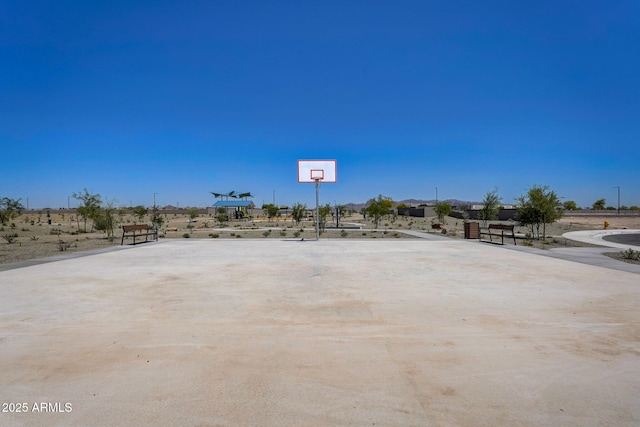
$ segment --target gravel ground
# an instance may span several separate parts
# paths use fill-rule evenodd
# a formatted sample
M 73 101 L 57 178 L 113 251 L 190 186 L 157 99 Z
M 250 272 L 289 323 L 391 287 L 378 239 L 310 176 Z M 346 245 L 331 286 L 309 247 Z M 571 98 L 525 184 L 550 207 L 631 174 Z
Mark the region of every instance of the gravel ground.
M 640 258 L 634 259 L 627 256 L 624 251 L 620 251 L 616 252 L 608 252 L 603 254 L 605 255 L 616 260 L 628 263 L 638 265 L 640 265 Z M 636 253 L 640 254 L 640 252 L 636 250 Z
M 56 256 L 68 252 L 76 252 L 121 245 L 121 230 L 117 229 L 114 237 L 110 239 L 102 232 L 77 233 L 84 225 L 77 223 L 75 216 L 53 213 L 51 226 L 34 214 L 24 214 L 13 220 L 12 224 L 0 227 L 0 264 Z M 198 217 L 191 223 L 186 215 L 173 215 L 165 215 L 165 223 L 161 229 L 160 237 L 168 239 L 201 238 L 240 238 L 315 239 L 314 223 L 309 221 L 297 225 L 289 220 L 272 221 L 258 220 L 252 222 L 232 223 L 223 228 L 211 217 Z M 358 213 L 343 219 L 342 226 L 362 226 L 364 229 L 326 230 L 320 238 L 397 239 L 415 239 L 415 237 L 401 232 L 405 230 L 419 231 L 443 235 L 443 230 L 431 228 L 437 218 L 396 217 L 383 220 L 375 231 L 371 222 L 364 220 Z M 562 247 L 583 247 L 591 245 L 562 238 L 562 234 L 568 231 L 603 228 L 604 221 L 609 222 L 609 229 L 640 228 L 640 217 L 576 217 L 566 216 L 556 223 L 547 227 L 547 239 L 543 241 L 525 240 L 520 243 L 543 249 Z M 448 238 L 464 238 L 463 220 L 447 218 L 444 225 Z M 523 237 L 530 230 L 516 225 L 515 232 Z M 132 224 L 137 220 L 131 215 L 122 218 L 122 224 Z M 615 251 L 611 257 L 627 262 Z M 88 224 L 89 232 L 92 224 Z

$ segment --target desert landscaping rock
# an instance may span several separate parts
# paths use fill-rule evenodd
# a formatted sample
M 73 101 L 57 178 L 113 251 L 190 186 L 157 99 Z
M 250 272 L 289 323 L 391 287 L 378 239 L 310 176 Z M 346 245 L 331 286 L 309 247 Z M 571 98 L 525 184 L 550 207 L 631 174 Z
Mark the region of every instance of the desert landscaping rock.
M 640 421 L 640 323 L 638 274 L 593 266 L 465 240 L 328 239 L 317 241 L 274 239 L 167 239 L 160 242 L 0 272 L 0 349 L 3 371 L 0 394 L 5 402 L 60 402 L 56 408 L 72 407 L 72 411 L 0 413 L 0 425 L 46 426 L 51 425 L 262 425 L 637 425 Z
M 116 228 L 115 235 L 109 240 L 104 232 L 91 232 L 91 225 L 88 233 L 79 232 L 74 215 L 52 214 L 52 226 L 41 222 L 36 214 L 29 212 L 15 219 L 15 227 L 4 227 L 5 232 L 18 235 L 11 244 L 0 242 L 0 270 L 10 268 L 3 265 L 43 258 L 64 256 L 70 253 L 81 253 L 93 250 L 112 248 L 120 244 L 122 235 L 121 227 Z M 264 218 L 257 218 L 251 222 L 228 222 L 223 225 L 210 216 L 200 216 L 192 222 L 187 214 L 164 214 L 165 225 L 160 229 L 160 239 L 208 238 L 233 239 L 239 238 L 300 239 L 315 239 L 314 225 L 313 221 L 304 221 L 300 224 L 294 224 L 290 219 L 280 218 L 276 221 L 269 221 Z M 435 230 L 430 227 L 437 217 L 422 218 L 399 216 L 381 224 L 380 229 L 373 229 L 373 224 L 355 212 L 347 217 L 341 223 L 349 228 L 341 230 L 327 228 L 320 238 L 361 239 L 408 239 L 417 238 L 440 239 L 463 238 L 464 221 L 450 217 L 445 220 L 446 234 L 440 229 Z M 640 229 L 640 216 L 574 216 L 566 215 L 557 222 L 547 226 L 547 235 L 551 237 L 544 241 L 534 240 L 526 242 L 538 249 L 597 246 L 607 246 L 606 241 L 593 239 L 590 235 L 599 232 L 605 220 L 611 225 L 607 233 L 627 232 L 631 229 Z M 563 234 L 587 230 L 587 238 L 566 239 Z M 141 221 L 130 213 L 122 219 L 122 224 L 132 224 Z M 527 228 L 518 226 L 515 230 L 517 236 L 523 237 L 531 231 Z M 144 218 L 150 224 L 150 217 Z

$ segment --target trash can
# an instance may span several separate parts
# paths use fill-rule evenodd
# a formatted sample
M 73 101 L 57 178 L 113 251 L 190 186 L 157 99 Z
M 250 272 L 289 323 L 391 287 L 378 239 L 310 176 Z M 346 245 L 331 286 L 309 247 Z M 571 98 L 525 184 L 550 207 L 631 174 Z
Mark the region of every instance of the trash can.
M 478 239 L 480 238 L 479 223 L 477 222 L 465 222 L 464 225 L 464 238 L 467 239 Z

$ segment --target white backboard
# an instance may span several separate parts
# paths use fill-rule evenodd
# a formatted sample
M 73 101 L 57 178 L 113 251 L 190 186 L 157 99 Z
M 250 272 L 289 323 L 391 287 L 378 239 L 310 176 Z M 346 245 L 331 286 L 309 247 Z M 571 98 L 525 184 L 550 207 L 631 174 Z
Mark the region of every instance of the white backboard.
M 336 160 L 298 160 L 298 183 L 313 183 L 317 181 L 323 183 L 335 183 L 337 178 L 336 169 Z

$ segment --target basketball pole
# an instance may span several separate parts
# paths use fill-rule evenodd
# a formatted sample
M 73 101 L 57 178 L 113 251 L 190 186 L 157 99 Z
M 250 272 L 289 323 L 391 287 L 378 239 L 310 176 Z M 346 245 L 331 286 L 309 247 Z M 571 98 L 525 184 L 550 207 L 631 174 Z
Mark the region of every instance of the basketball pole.
M 315 179 L 316 201 L 316 240 L 319 240 L 319 179 Z

